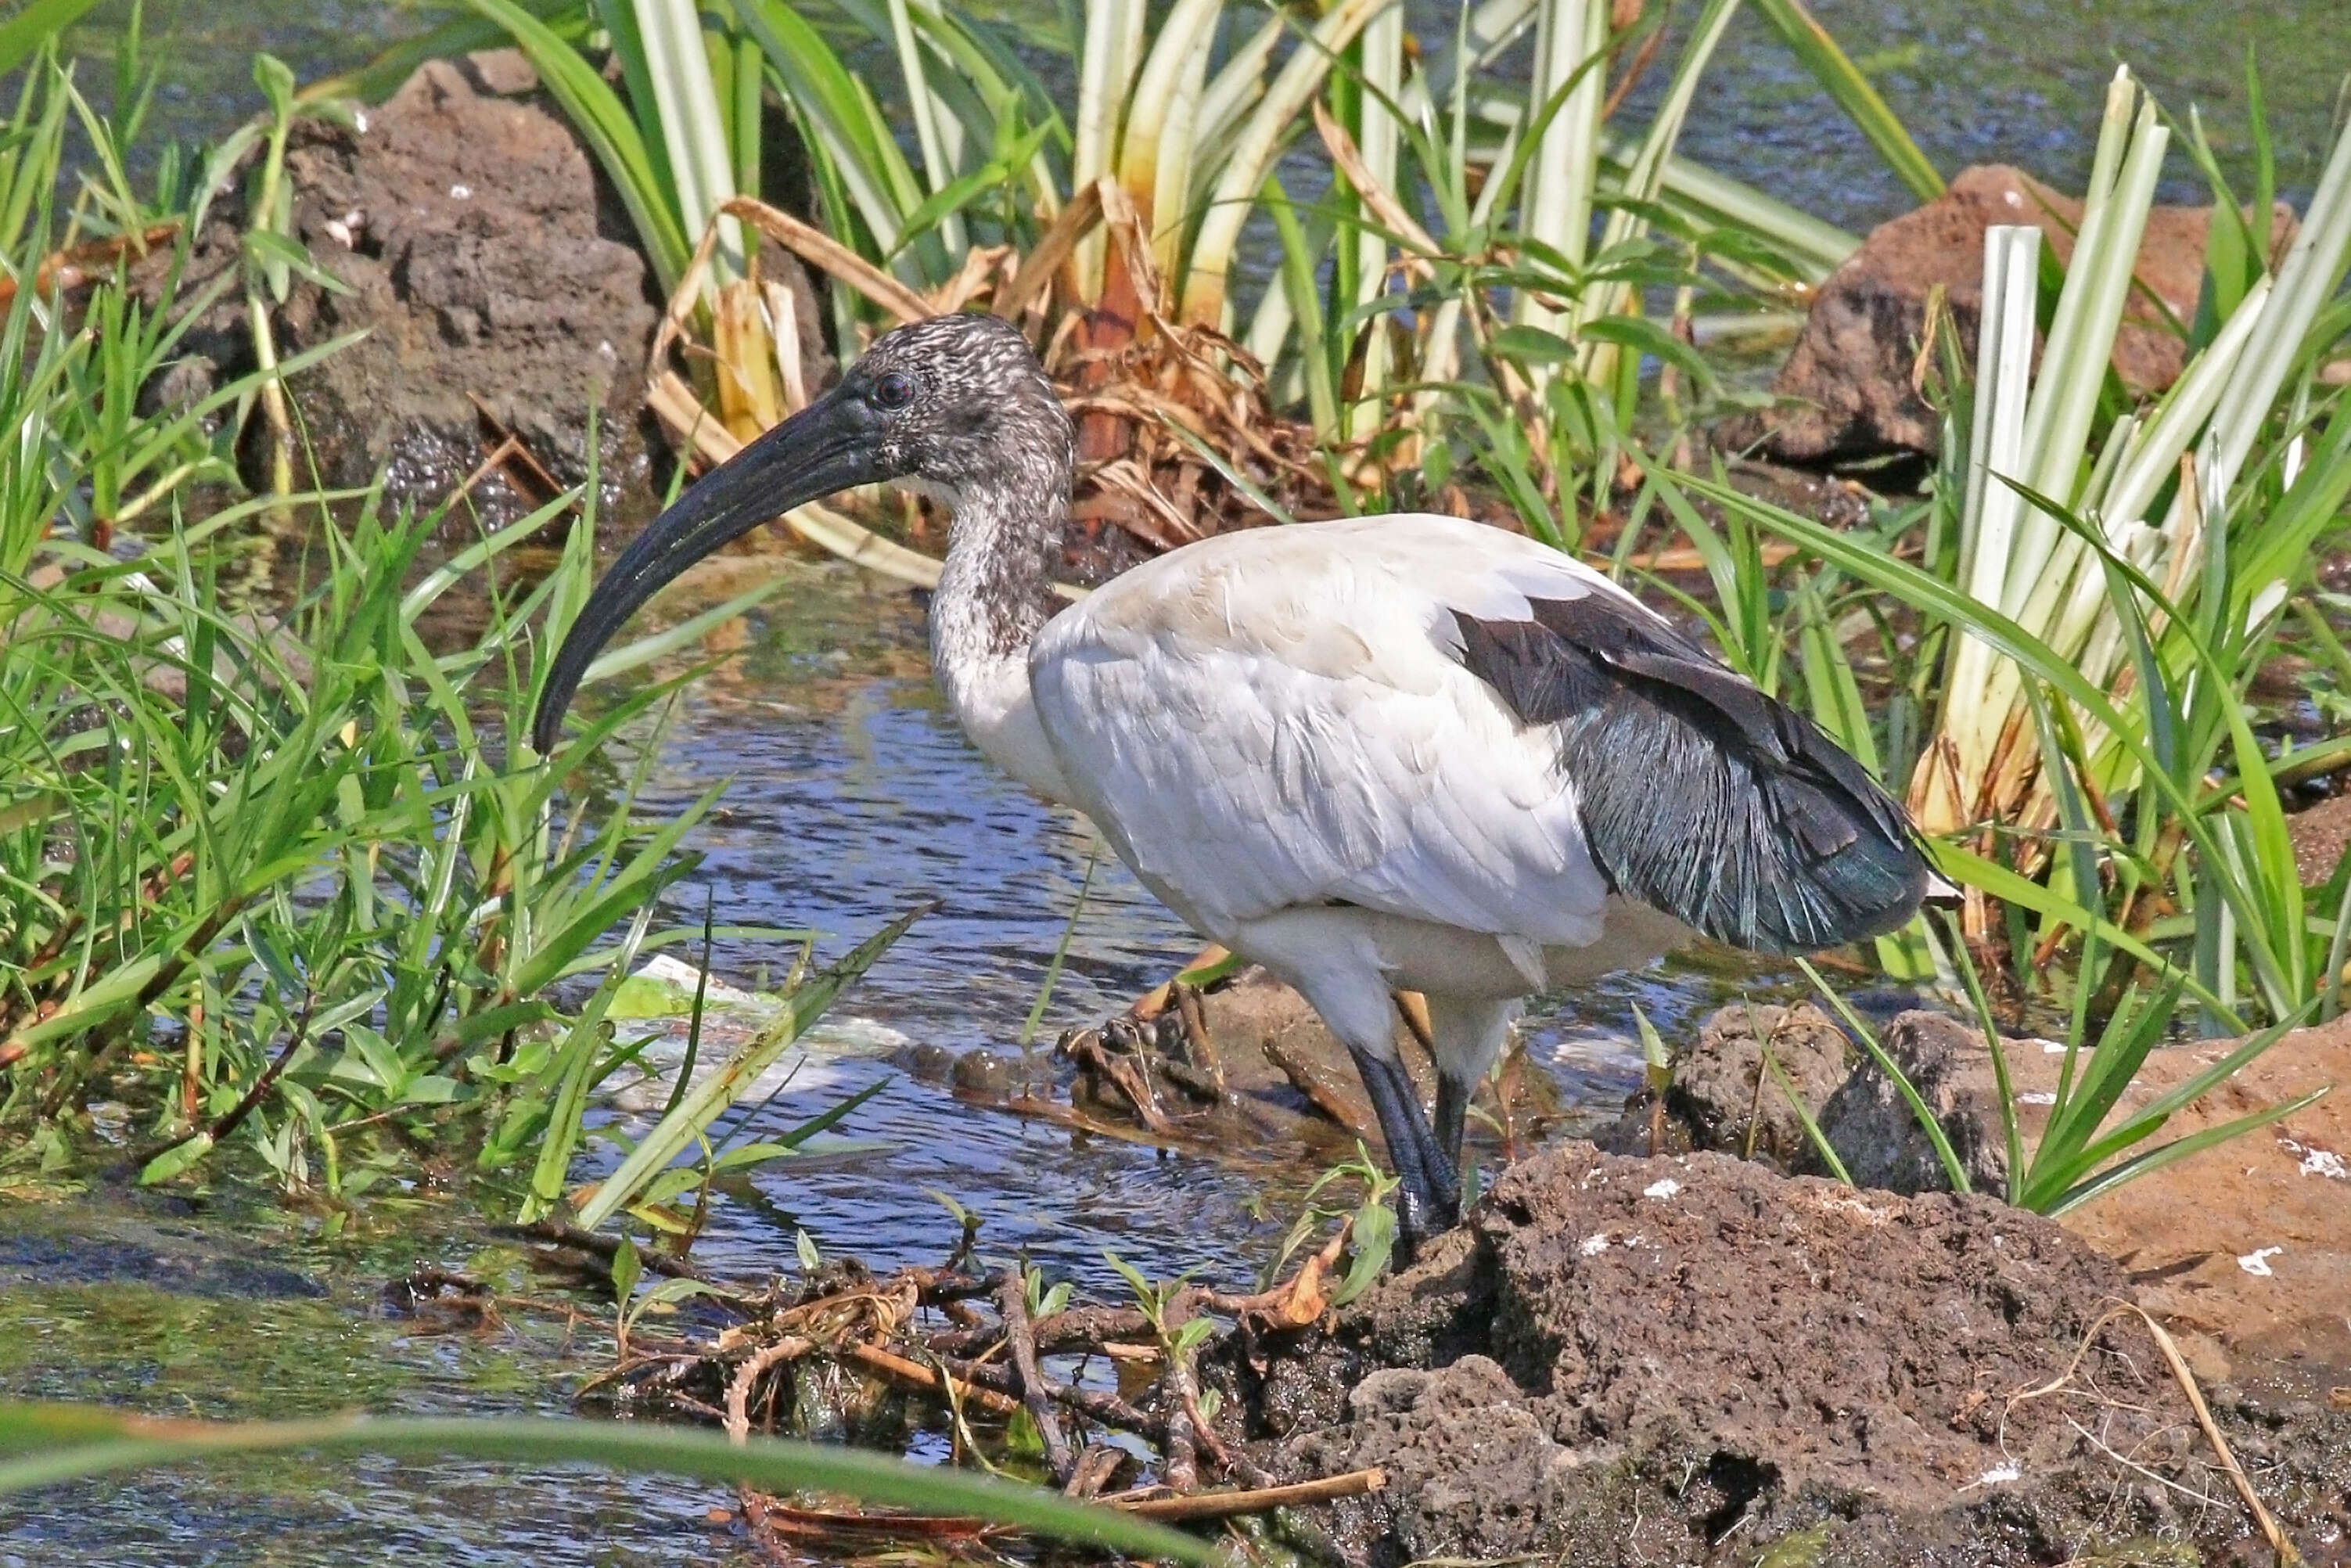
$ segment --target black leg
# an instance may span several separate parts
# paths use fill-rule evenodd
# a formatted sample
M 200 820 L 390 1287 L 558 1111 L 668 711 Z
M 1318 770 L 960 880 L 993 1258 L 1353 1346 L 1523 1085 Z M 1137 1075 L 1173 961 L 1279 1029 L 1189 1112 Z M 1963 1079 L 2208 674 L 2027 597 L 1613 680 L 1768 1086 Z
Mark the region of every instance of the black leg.
M 1435 1107 L 1434 1132 L 1438 1147 L 1458 1176 L 1461 1169 L 1467 1111 L 1475 1085 L 1457 1080 L 1440 1069 Z
M 1456 1169 L 1428 1125 L 1407 1072 L 1396 1060 L 1351 1052 L 1371 1100 L 1400 1181 L 1399 1256 L 1407 1260 L 1422 1240 L 1458 1221 L 1459 1189 Z

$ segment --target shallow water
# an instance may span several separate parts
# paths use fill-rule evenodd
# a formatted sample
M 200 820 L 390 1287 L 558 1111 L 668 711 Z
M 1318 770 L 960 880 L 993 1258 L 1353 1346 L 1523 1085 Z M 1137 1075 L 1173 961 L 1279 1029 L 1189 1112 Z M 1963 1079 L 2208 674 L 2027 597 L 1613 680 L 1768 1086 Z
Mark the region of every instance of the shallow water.
M 0 1207 L 0 1388 L 10 1396 L 130 1404 L 151 1414 L 256 1418 L 362 1408 L 379 1414 L 566 1414 L 582 1353 L 566 1352 L 560 1325 L 523 1313 L 489 1333 L 430 1333 L 383 1311 L 378 1291 L 421 1259 L 475 1270 L 519 1289 L 531 1283 L 509 1250 L 481 1247 L 445 1204 L 378 1205 L 362 1239 L 319 1242 L 301 1216 L 128 1199 Z M 614 1479 L 594 1469 L 285 1458 L 153 1472 L 13 1497 L 0 1518 L 0 1564 L 8 1568 L 407 1563 L 583 1565 L 731 1562 L 736 1548 L 706 1515 L 732 1500 L 717 1488 Z

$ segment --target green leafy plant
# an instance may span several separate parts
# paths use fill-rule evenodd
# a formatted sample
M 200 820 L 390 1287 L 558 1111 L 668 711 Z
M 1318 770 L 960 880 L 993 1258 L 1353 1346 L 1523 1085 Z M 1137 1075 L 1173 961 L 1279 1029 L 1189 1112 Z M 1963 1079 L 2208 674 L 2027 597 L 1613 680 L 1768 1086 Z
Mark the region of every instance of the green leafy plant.
M 64 1135 L 98 1086 L 142 1107 L 145 1179 L 184 1177 L 234 1138 L 290 1186 L 355 1197 L 403 1159 L 402 1140 L 484 1126 L 486 1169 L 531 1160 L 575 1127 L 589 1086 L 619 1058 L 603 1022 L 609 986 L 566 1020 L 555 995 L 690 933 L 651 928 L 649 910 L 692 862 L 678 850 L 708 802 L 656 829 L 633 821 L 633 781 L 610 803 L 558 815 L 558 794 L 617 733 L 652 722 L 664 685 L 623 698 L 542 768 L 524 744 L 541 625 L 559 634 L 589 588 L 594 485 L 434 562 L 448 513 L 385 519 L 372 497 L 269 495 L 187 523 L 178 505 L 192 484 L 236 482 L 232 447 L 245 413 L 342 340 L 276 361 L 183 407 L 141 405 L 192 321 L 234 287 L 266 318 L 274 273 L 310 265 L 268 237 L 284 200 L 260 200 L 244 267 L 189 299 L 175 293 L 186 240 L 143 296 L 103 275 L 68 311 L 42 267 L 67 117 L 79 114 L 106 169 L 108 256 L 127 266 L 152 214 L 127 195 L 115 126 L 89 113 L 65 68 L 46 60 L 28 76 L 0 175 L 13 288 L 0 327 L 0 413 L 14 435 L 0 454 L 0 1121 L 32 1133 L 10 1155 L 69 1162 Z M 231 612 L 220 575 L 253 513 L 318 507 L 311 582 L 273 617 Z M 264 194 L 290 111 L 289 78 L 263 64 L 275 107 L 210 162 L 197 200 L 258 142 Z M 487 623 L 465 647 L 432 647 L 423 628 L 442 596 L 471 578 L 490 582 Z M 552 570 L 524 586 L 499 580 L 505 553 L 573 512 L 581 521 Z M 706 614 L 607 654 L 591 674 L 601 681 L 692 646 L 712 622 Z M 560 1191 L 561 1159 L 535 1162 L 534 1190 Z M 723 619 L 756 603 L 771 583 L 716 608 Z
M 2307 1010 L 2252 1035 L 2226 1054 L 2126 1116 L 2114 1113 L 2177 1011 L 2178 988 L 2152 996 L 2128 995 L 2108 1016 L 2093 1042 L 2086 992 L 2079 993 L 2071 1016 L 2059 1082 L 2042 1134 L 2027 1156 L 2019 1123 L 2019 1103 L 1996 1019 L 1963 943 L 1956 943 L 1967 989 L 1984 1035 L 1999 1083 L 2011 1204 L 2054 1217 L 2083 1205 L 2126 1182 L 2294 1114 L 2326 1094 L 2325 1087 L 2142 1150 L 2177 1113 L 2227 1082 L 2302 1020 Z
M 2003 943 L 2026 987 L 2065 943 L 2095 936 L 2099 954 L 2177 977 L 2218 1027 L 2236 1027 L 2249 1004 L 2273 1021 L 2338 993 L 2344 890 L 2331 882 L 2314 904 L 2294 863 L 2280 782 L 2331 757 L 2273 756 L 2256 729 L 2250 693 L 2316 542 L 2351 497 L 2351 421 L 2318 369 L 2346 331 L 2345 308 L 2328 303 L 2351 256 L 2351 135 L 2340 140 L 2275 282 L 2266 277 L 2267 244 L 2235 217 L 2235 201 L 2198 144 L 2220 199 L 2202 313 L 2181 380 L 2141 412 L 2120 405 L 2108 364 L 2167 132 L 2126 74 L 2116 78 L 2074 260 L 2056 293 L 2037 378 L 2030 371 L 2041 282 L 2037 230 L 1995 228 L 1987 241 L 1987 312 L 1972 397 L 1951 398 L 1943 470 L 1919 566 L 1704 479 L 1657 483 L 1698 491 L 1852 582 L 1890 595 L 1917 619 L 1914 693 L 1938 709 L 1920 742 L 1880 750 L 1887 765 L 1912 770 L 1912 803 L 1927 826 L 1953 836 L 1939 853 L 1945 873 L 1971 892 L 1968 936 L 1980 947 Z M 1851 745 L 1862 737 L 1838 638 L 1812 636 L 1803 659 L 1814 710 Z M 2093 991 L 2120 978 L 2085 971 Z
M 1396 1230 L 1391 1199 L 1398 1186 L 1359 1143 L 1354 1158 L 1323 1170 L 1301 1198 L 1300 1211 L 1273 1257 L 1259 1271 L 1259 1289 L 1269 1290 L 1292 1259 L 1332 1218 L 1346 1218 L 1349 1270 L 1326 1294 L 1326 1304 L 1335 1307 L 1354 1300 L 1383 1275 L 1393 1254 Z M 1327 1190 L 1351 1182 L 1360 1194 L 1353 1208 L 1327 1208 L 1320 1200 Z

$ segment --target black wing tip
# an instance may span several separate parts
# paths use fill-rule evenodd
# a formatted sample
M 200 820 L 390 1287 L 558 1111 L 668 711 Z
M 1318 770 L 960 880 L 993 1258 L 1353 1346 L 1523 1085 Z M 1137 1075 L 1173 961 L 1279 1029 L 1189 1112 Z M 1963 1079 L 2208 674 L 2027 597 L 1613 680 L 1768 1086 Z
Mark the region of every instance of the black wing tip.
M 1862 842 L 1813 869 L 1806 880 L 1817 899 L 1810 904 L 1819 917 L 1809 931 L 1788 931 L 1792 942 L 1786 951 L 1800 952 L 1847 945 L 1891 934 L 1907 924 L 1919 910 L 1930 888 L 1932 872 L 1917 840 L 1907 834 L 1899 839 Z
M 1777 766 L 1758 760 L 1769 816 L 1786 839 L 1796 841 L 1824 830 L 1836 847 L 1810 862 L 1790 856 L 1782 865 L 1814 896 L 1799 902 L 1813 917 L 1782 933 L 1792 951 L 1818 950 L 1888 935 L 1910 922 L 1939 883 L 1923 841 L 1907 810 L 1853 757 L 1808 718 L 1775 701 L 1789 746 L 1789 760 Z M 1824 809 L 1829 821 L 1798 824 L 1798 816 Z
M 531 746 L 542 759 L 549 756 L 559 740 L 565 706 L 551 703 L 543 695 L 535 711 L 530 732 Z
M 1586 843 L 1615 887 L 1654 904 L 1710 938 L 1750 951 L 1784 956 L 1836 947 L 1892 933 L 1910 921 L 1935 883 L 1929 858 L 1907 814 L 1860 764 L 1793 711 L 1772 703 L 1781 745 L 1771 754 L 1721 732 L 1701 733 L 1683 716 L 1629 703 L 1616 706 L 1571 740 L 1571 768 L 1583 789 Z M 1625 756 L 1647 756 L 1662 766 L 1636 771 L 1621 766 Z
M 1489 685 L 1521 724 L 1559 726 L 1563 768 L 1578 788 L 1586 848 L 1613 888 L 1647 902 L 1713 939 L 1776 956 L 1818 951 L 1895 932 L 1912 918 L 1935 883 L 1928 854 L 1907 811 L 1862 765 L 1808 717 L 1757 687 L 1676 632 L 1604 595 L 1532 601 L 1531 619 L 1490 621 L 1452 611 L 1463 666 Z

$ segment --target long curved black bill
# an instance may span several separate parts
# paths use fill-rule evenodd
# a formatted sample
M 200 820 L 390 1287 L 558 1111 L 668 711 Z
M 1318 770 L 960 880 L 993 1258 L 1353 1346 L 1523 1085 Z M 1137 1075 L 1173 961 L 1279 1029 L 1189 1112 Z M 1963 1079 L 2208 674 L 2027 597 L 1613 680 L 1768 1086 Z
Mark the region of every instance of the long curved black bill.
M 638 609 L 690 565 L 773 517 L 847 488 L 886 479 L 876 455 L 869 420 L 861 402 L 836 393 L 820 400 L 763 434 L 695 485 L 623 549 L 591 592 L 549 669 L 534 716 L 532 744 L 542 756 L 551 751 L 570 702 L 597 653 Z

